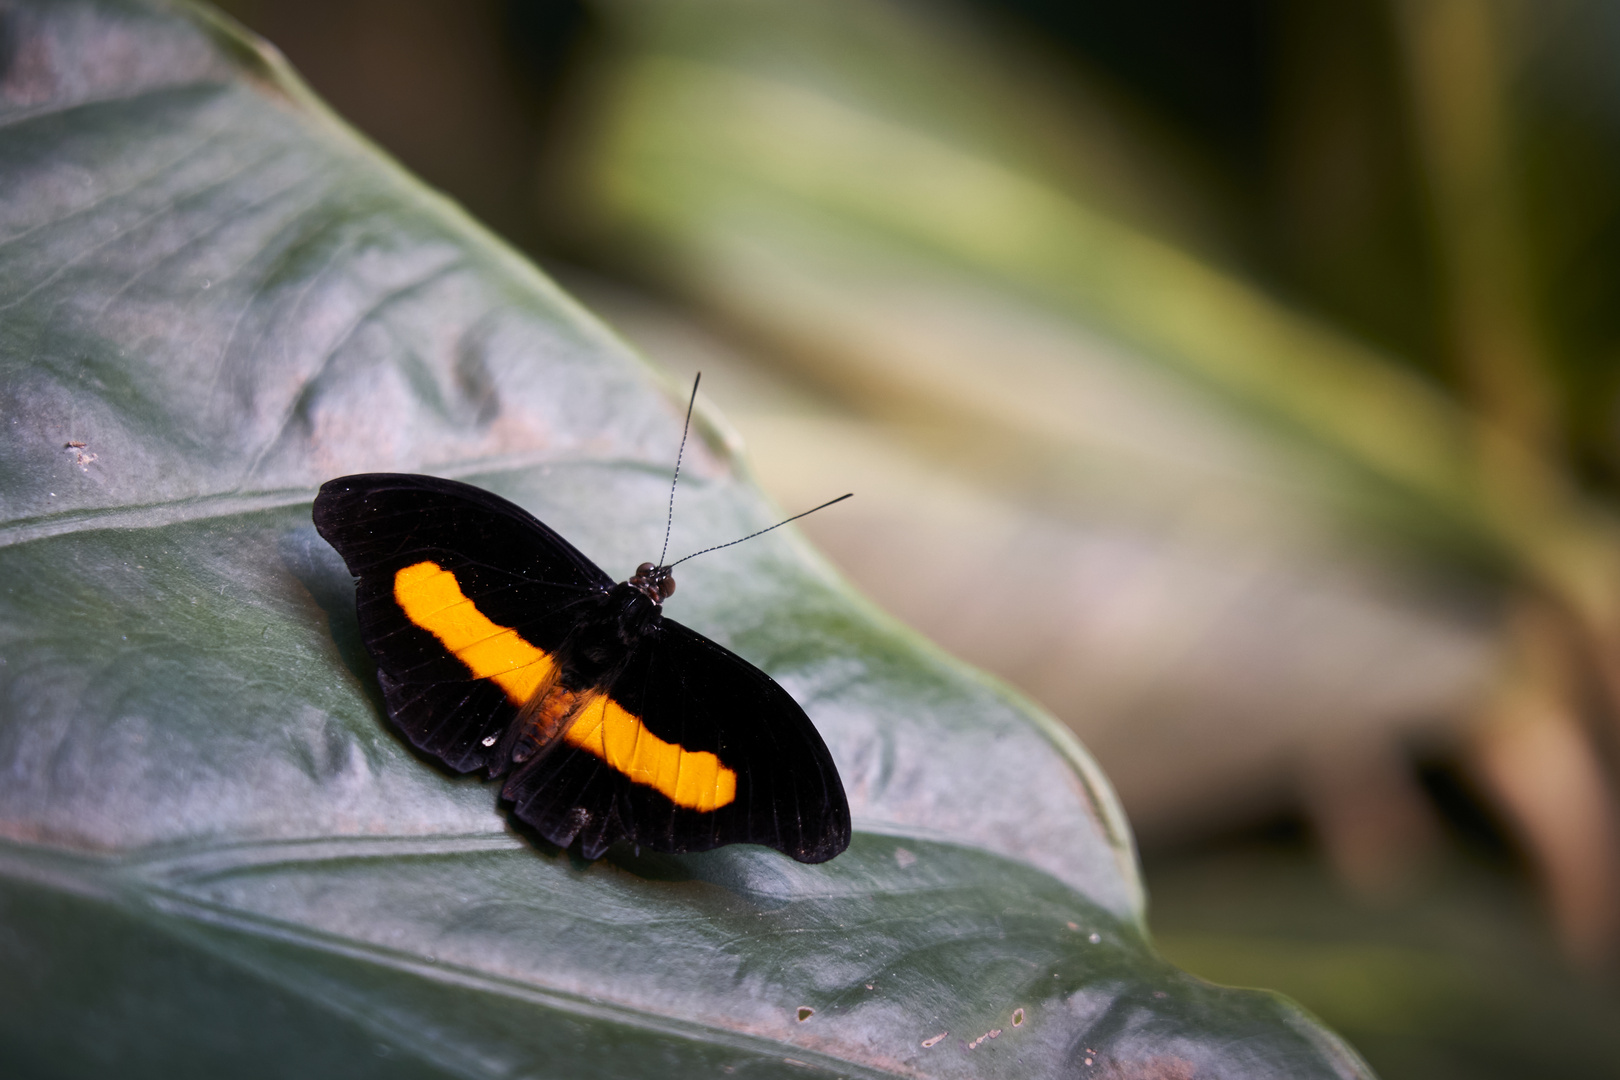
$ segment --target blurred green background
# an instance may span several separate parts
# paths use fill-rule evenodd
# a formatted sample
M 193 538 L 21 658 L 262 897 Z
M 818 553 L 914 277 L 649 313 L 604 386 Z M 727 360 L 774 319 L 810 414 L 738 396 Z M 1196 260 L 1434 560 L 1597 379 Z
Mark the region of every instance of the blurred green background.
M 1078 732 L 1116 784 L 1140 840 L 1156 941 L 1171 960 L 1214 981 L 1284 990 L 1349 1037 L 1385 1077 L 1620 1077 L 1620 302 L 1620 7 L 1595 0 L 1142 0 L 1138 3 L 663 0 L 230 0 L 225 9 L 279 46 L 323 98 L 411 169 L 529 254 L 645 353 L 683 378 L 700 369 L 770 492 L 790 512 L 853 488 L 858 498 L 803 525 L 864 592 L 956 654 L 1023 688 Z

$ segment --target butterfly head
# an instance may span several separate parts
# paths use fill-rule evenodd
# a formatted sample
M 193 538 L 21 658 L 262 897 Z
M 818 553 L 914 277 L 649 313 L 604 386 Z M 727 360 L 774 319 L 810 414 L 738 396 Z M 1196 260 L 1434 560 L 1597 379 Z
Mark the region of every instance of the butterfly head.
M 676 585 L 670 566 L 657 566 L 649 562 L 643 562 L 627 583 L 648 598 L 653 604 L 661 606 L 663 601 L 673 595 Z

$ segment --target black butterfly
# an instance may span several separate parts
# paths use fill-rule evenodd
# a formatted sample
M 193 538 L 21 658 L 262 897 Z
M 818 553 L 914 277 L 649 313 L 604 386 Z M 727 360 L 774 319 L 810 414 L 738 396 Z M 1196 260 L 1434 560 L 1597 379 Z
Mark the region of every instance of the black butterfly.
M 828 750 L 800 706 L 768 676 L 740 657 L 662 614 L 662 603 L 675 591 L 670 567 L 644 563 L 628 581 L 618 583 L 534 516 L 498 496 L 467 484 L 420 475 L 361 474 L 328 481 L 314 502 L 313 523 L 357 578 L 357 610 L 362 637 L 374 659 L 390 717 L 413 743 L 457 771 L 507 777 L 501 792 L 515 815 L 562 848 L 578 840 L 583 857 L 594 860 L 619 838 L 659 852 L 696 852 L 734 843 L 761 843 L 808 863 L 827 861 L 847 848 L 851 829 L 847 799 Z

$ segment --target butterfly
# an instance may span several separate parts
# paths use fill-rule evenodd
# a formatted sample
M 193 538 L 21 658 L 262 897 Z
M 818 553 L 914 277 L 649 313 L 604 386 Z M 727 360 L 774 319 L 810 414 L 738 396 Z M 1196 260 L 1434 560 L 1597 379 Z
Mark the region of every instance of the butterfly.
M 514 815 L 549 841 L 594 860 L 619 839 L 656 852 L 696 852 L 736 843 L 764 844 L 808 864 L 828 860 L 847 848 L 851 830 L 847 798 L 827 747 L 798 703 L 770 677 L 735 653 L 662 614 L 675 586 L 671 565 L 644 563 L 626 581 L 616 582 L 565 539 L 517 505 L 473 485 L 422 475 L 377 473 L 342 477 L 323 484 L 313 506 L 314 525 L 357 579 L 357 613 L 362 638 L 374 661 L 390 720 L 414 745 L 458 772 L 504 778 L 501 794 Z

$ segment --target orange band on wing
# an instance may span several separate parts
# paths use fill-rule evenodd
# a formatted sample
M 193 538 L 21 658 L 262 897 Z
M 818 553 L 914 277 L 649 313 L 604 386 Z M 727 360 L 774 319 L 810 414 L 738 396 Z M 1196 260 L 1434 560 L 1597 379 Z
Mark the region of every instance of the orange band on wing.
M 522 705 L 552 676 L 554 659 L 513 630 L 494 623 L 463 593 L 454 574 L 429 560 L 406 567 L 396 573 L 393 595 L 410 622 L 431 633 L 478 678 L 492 678 L 515 704 Z M 567 743 L 587 750 L 633 781 L 656 789 L 678 805 L 700 811 L 711 811 L 731 803 L 736 797 L 736 772 L 722 765 L 715 754 L 705 751 L 690 751 L 661 739 L 605 694 L 591 697 L 564 734 Z
M 679 806 L 709 812 L 731 803 L 736 797 L 736 772 L 722 765 L 715 754 L 705 751 L 690 751 L 659 738 L 638 719 L 605 695 L 599 695 L 589 701 L 563 736 L 569 744 L 585 749 L 636 782 L 655 788 Z
M 454 574 L 427 560 L 397 571 L 393 595 L 410 622 L 436 636 L 444 646 L 467 666 L 475 678 L 492 678 L 515 704 L 523 705 L 550 676 L 554 666 L 551 656 L 526 641 L 517 631 L 494 624 L 464 595 Z

